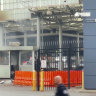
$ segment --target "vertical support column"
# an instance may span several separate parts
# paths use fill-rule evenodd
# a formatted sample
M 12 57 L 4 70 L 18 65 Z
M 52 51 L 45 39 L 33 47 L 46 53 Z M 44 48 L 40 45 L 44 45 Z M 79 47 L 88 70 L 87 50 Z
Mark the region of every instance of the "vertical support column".
M 59 1 L 59 7 L 61 3 L 60 4 L 60 0 Z
M 11 53 L 9 50 L 8 54 L 9 52 L 9 68 L 11 68 L 11 57 L 10 59 L 11 55 L 10 53 Z M 10 71 L 12 70 L 9 70 L 9 79 L 11 76 L 10 72 L 11 73 Z
M 70 71 L 71 59 L 71 46 L 68 51 L 68 89 L 70 89 Z
M 33 49 L 32 51 L 32 71 L 36 70 L 35 69 L 35 53 Z
M 19 70 L 21 70 L 21 51 L 19 51 Z
M 27 46 L 27 34 L 28 33 L 24 32 L 24 46 Z
M 0 23 L 0 46 L 3 46 L 3 40 L 4 38 L 3 33 L 4 29 L 3 31 L 3 27 Z
M 78 46 L 77 55 L 77 64 L 79 65 L 80 64 L 80 60 L 78 59 L 80 59 L 79 48 L 79 41 L 80 43 L 79 36 L 79 32 L 77 35 L 77 48 Z
M 4 9 L 4 2 L 5 1 L 1 0 L 1 11 L 5 10 Z
M 42 4 L 41 0 L 38 1 L 40 1 L 40 8 L 42 6 L 41 3 Z
M 7 32 L 5 28 L 4 27 L 4 23 L 2 26 L 3 29 L 2 30 L 3 32 L 1 33 L 4 33 L 3 38 L 4 42 L 4 46 L 7 46 L 7 35 L 6 37 Z M 0 30 L 0 32 L 1 32 L 1 31 Z
M 42 46 L 41 44 L 43 50 L 44 47 L 44 43 L 43 34 L 43 23 L 42 24 Z M 43 21 L 43 20 L 42 18 L 42 23 Z
M 6 30 L 4 30 L 5 35 L 4 39 L 5 37 L 5 46 L 7 46 L 7 40 L 6 36 L 7 38 L 6 34 Z
M 37 20 L 37 47 L 39 50 L 40 46 L 40 17 L 38 15 Z
M 61 71 L 63 67 L 62 64 L 62 48 L 61 50 L 62 46 L 62 25 L 60 23 L 59 28 L 59 42 L 60 54 L 59 53 L 60 59 L 60 67 L 59 67 Z
M 38 15 L 37 20 L 37 43 L 38 53 L 37 66 L 38 66 L 37 69 L 37 91 L 39 91 L 40 90 L 39 85 L 39 79 L 40 75 L 39 77 L 40 67 L 40 41 L 41 43 L 40 38 L 40 17 Z
M 38 53 L 37 66 L 37 91 L 41 90 L 40 89 L 39 87 L 40 81 L 39 83 L 40 73 L 39 75 L 40 71 L 41 64 L 40 59 L 40 49 L 39 48 Z

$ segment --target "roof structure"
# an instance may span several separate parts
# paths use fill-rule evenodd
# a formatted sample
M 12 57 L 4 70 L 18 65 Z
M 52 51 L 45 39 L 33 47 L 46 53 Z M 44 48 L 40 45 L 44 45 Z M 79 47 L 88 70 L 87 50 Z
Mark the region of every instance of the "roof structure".
M 77 32 L 82 33 L 83 23 L 82 24 L 83 18 L 79 17 L 80 18 L 77 18 L 73 15 L 77 12 L 81 12 L 83 11 L 83 7 L 82 0 L 1 0 L 1 6 L 3 14 L 7 14 L 6 15 L 5 21 L 4 18 L 1 22 L 8 31 L 8 32 L 12 32 L 16 31 L 21 32 L 37 30 L 37 26 L 36 19 L 38 16 L 41 18 L 41 29 L 50 30 L 50 31 L 53 30 L 59 31 L 58 26 L 60 24 L 62 24 L 62 27 L 64 31 L 75 30 Z

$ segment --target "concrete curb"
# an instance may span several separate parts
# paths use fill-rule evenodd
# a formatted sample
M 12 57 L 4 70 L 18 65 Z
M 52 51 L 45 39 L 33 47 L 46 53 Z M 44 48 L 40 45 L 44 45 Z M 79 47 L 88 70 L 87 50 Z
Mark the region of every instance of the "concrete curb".
M 96 90 L 84 90 L 86 89 L 79 91 L 82 93 L 96 93 Z

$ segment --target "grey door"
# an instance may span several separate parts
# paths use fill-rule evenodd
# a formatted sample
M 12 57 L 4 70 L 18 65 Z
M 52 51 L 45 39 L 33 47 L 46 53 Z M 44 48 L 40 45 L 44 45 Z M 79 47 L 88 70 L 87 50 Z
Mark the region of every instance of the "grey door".
M 15 73 L 15 71 L 19 69 L 19 51 L 11 51 L 10 54 L 10 59 L 11 71 L 11 78 L 14 79 Z

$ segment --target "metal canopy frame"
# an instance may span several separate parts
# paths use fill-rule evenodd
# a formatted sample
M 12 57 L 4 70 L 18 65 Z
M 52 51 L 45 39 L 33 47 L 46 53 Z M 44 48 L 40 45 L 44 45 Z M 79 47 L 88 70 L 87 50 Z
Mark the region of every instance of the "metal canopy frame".
M 27 24 L 23 22 L 28 22 L 26 21 L 30 22 L 34 19 L 32 18 L 37 18 L 39 16 L 43 24 L 43 28 L 44 27 L 43 29 L 49 29 L 50 29 L 50 30 L 55 28 L 58 32 L 59 26 L 58 27 L 59 23 L 62 23 L 63 27 L 62 25 L 63 30 L 75 30 L 81 32 L 82 32 L 83 24 L 82 25 L 83 20 L 80 16 L 80 18 L 77 18 L 73 15 L 77 12 L 82 12 L 83 10 L 83 6 L 82 2 L 83 4 L 82 0 L 77 0 L 80 2 L 77 4 L 68 4 L 66 3 L 57 5 L 45 6 L 39 6 L 35 7 L 33 6 L 34 0 L 33 1 L 27 0 L 22 0 L 20 1 L 20 0 L 16 3 L 19 3 L 20 2 L 20 3 L 23 7 L 19 9 L 23 9 L 24 8 L 30 11 L 32 19 L 28 18 L 30 19 L 24 20 L 20 20 L 14 21 L 16 20 L 10 20 L 3 23 L 4 24 L 5 24 L 6 29 L 10 31 L 16 31 L 17 28 L 18 30 L 18 31 L 22 32 L 23 30 L 19 28 L 22 27 L 26 27 L 26 29 L 26 30 L 31 29 L 27 26 L 25 25 Z M 34 24 L 35 27 L 38 24 Z M 37 26 L 34 30 L 37 30 Z M 38 1 L 40 3 L 41 0 Z M 34 3 L 38 4 L 36 3 L 37 1 Z M 9 11 L 11 11 L 10 8 Z M 67 2 L 66 0 L 64 1 Z M 50 5 L 53 1 L 52 2 L 50 1 L 51 2 Z M 61 0 L 60 1 L 61 3 Z
M 59 30 L 59 26 L 61 23 L 62 27 L 62 32 L 64 31 L 68 31 L 69 29 L 70 33 L 61 33 L 64 35 L 62 36 L 77 37 L 77 33 L 80 33 L 82 39 L 83 29 L 83 18 L 79 17 L 80 18 L 77 18 L 74 16 L 75 12 L 82 12 L 83 10 L 83 4 L 81 3 L 79 4 L 75 4 L 77 5 L 72 4 L 66 5 L 65 3 L 65 5 L 49 6 L 44 7 L 42 6 L 34 8 L 33 6 L 31 7 L 24 7 L 26 8 L 30 11 L 31 15 L 31 17 L 32 19 L 16 20 L 11 20 L 4 22 L 2 22 L 4 26 L 8 32 L 16 32 L 18 29 L 18 32 L 22 32 L 24 33 L 28 31 L 28 30 L 33 31 L 31 30 L 37 31 L 37 22 L 34 22 L 34 24 L 31 24 L 33 20 L 37 20 L 37 17 L 41 18 L 40 19 L 40 29 L 47 30 L 51 31 L 50 32 L 48 35 L 53 35 L 57 34 L 58 36 Z M 51 33 L 53 29 L 55 29 L 57 33 Z M 39 34 L 43 36 L 47 35 L 48 34 L 41 34 L 41 33 Z M 71 30 L 75 31 L 75 34 L 71 32 Z M 27 30 L 22 30 L 25 28 Z M 29 24 L 30 26 L 27 25 Z M 32 36 L 34 35 L 33 33 Z M 24 1 L 23 3 L 25 3 Z

